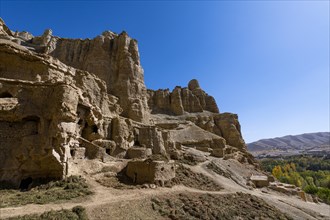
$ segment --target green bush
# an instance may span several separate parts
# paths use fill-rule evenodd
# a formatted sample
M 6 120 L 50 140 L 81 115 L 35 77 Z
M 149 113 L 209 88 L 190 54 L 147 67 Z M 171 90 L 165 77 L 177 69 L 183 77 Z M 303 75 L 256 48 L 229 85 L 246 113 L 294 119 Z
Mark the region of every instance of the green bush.
M 305 192 L 310 194 L 314 194 L 313 195 L 317 193 L 318 191 L 318 187 L 311 185 L 307 185 L 304 189 Z
M 270 172 L 281 182 L 285 183 L 289 183 L 303 188 L 305 192 L 311 194 L 316 195 L 326 203 L 330 204 L 330 160 L 325 158 L 306 156 L 293 156 L 291 157 L 287 157 L 276 159 L 262 159 L 260 162 L 263 169 Z
M 330 204 L 330 189 L 325 188 L 321 187 L 319 187 L 317 194 L 317 196 L 325 202 L 325 203 Z

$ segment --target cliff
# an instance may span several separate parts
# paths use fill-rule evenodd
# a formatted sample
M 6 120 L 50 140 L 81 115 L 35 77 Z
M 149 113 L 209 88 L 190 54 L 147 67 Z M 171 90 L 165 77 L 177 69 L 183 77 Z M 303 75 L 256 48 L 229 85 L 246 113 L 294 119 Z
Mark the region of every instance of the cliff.
M 147 91 L 144 81 L 143 71 L 140 61 L 137 42 L 124 32 L 118 35 L 108 30 L 93 39 L 65 39 L 52 35 L 52 30 L 46 30 L 42 36 L 35 37 L 27 32 L 13 32 L 0 20 L 0 152 L 0 181 L 19 186 L 19 182 L 29 177 L 33 179 L 47 178 L 52 179 L 61 179 L 70 173 L 72 162 L 78 158 L 97 159 L 106 163 L 114 158 L 141 159 L 160 157 L 167 159 L 181 160 L 187 156 L 186 149 L 192 148 L 226 159 L 235 159 L 242 163 L 254 164 L 254 160 L 246 150 L 237 115 L 229 113 L 220 113 L 214 98 L 201 89 L 197 80 L 191 80 L 186 88 L 177 87 L 171 92 L 167 90 Z

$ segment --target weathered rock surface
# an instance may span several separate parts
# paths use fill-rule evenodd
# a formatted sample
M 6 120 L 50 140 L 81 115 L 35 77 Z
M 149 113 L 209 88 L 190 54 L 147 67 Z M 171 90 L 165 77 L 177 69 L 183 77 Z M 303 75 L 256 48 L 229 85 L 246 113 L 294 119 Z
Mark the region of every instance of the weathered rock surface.
M 164 162 L 166 161 L 161 161 L 141 160 L 137 160 L 135 161 L 130 161 L 127 166 L 126 174 L 131 178 L 134 183 L 139 183 L 137 184 L 146 183 L 155 183 L 161 186 L 162 186 L 168 181 L 169 181 L 175 177 L 175 165 L 174 161 Z
M 266 187 L 269 186 L 269 181 L 267 176 L 257 175 L 252 175 L 250 178 L 250 179 L 254 185 L 258 188 Z
M 177 86 L 171 93 L 168 89 L 155 91 L 151 90 L 148 90 L 148 97 L 149 95 L 148 103 L 153 113 L 160 113 L 180 115 L 184 114 L 184 112 L 194 113 L 197 112 L 209 111 L 215 113 L 219 113 L 219 110 L 214 98 L 206 93 L 201 89 L 197 80 L 194 79 L 189 82 L 188 88 L 182 88 Z
M 97 138 L 107 138 L 110 118 L 117 116 L 121 111 L 116 98 L 107 94 L 105 83 L 92 74 L 71 68 L 48 56 L 39 56 L 12 46 L 1 41 L 0 46 L 1 68 L 0 77 L 0 144 L 1 150 L 0 180 L 9 180 L 17 184 L 19 180 L 28 176 L 34 178 L 62 178 L 66 171 L 67 160 L 71 157 L 69 150 L 79 146 L 79 137 L 83 138 L 87 143 Z
M 177 87 L 171 92 L 167 90 L 147 91 L 144 82 L 142 69 L 136 40 L 132 39 L 124 32 L 119 35 L 108 31 L 93 39 L 66 39 L 54 36 L 51 30 L 46 30 L 42 36 L 35 37 L 27 32 L 12 32 L 0 19 L 0 182 L 8 182 L 17 188 L 25 178 L 38 179 L 42 178 L 59 179 L 70 173 L 71 160 L 97 159 L 104 162 L 111 161 L 113 157 L 140 160 L 128 164 L 127 175 L 139 183 L 146 182 L 165 181 L 173 178 L 172 162 L 167 159 L 181 159 L 188 156 L 199 161 L 204 161 L 197 152 L 202 152 L 226 159 L 235 159 L 242 163 L 254 163 L 247 151 L 241 133 L 237 115 L 228 113 L 220 114 L 215 100 L 201 89 L 197 80 L 191 80 L 186 88 Z M 150 176 L 145 174 L 150 168 L 156 175 Z
M 123 110 L 122 115 L 137 121 L 148 122 L 148 109 L 146 93 L 146 88 L 144 82 L 143 70 L 140 64 L 140 60 L 137 41 L 131 38 L 124 32 L 118 35 L 109 31 L 93 39 L 80 40 L 64 39 L 51 36 L 49 54 L 66 64 L 76 68 L 88 71 L 93 73 L 106 82 L 108 88 L 108 92 L 118 97 L 120 105 Z

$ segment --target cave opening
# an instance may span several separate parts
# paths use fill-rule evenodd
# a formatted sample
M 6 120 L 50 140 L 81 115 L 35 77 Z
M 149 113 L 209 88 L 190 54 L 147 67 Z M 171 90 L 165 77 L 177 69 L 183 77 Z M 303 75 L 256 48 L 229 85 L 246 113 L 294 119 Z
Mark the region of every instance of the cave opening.
M 95 125 L 93 125 L 92 128 L 92 132 L 94 133 L 98 133 L 98 127 Z
M 75 150 L 73 149 L 71 149 L 70 152 L 71 157 L 74 158 L 75 156 Z
M 13 98 L 13 96 L 8 92 L 4 92 L 0 93 L 0 98 Z
M 32 184 L 33 180 L 31 177 L 27 177 L 29 178 L 22 179 L 20 183 L 19 189 L 22 191 L 29 191 L 27 190 L 31 189 Z
M 83 120 L 81 118 L 80 120 L 79 118 L 78 125 L 82 125 L 83 124 Z
M 140 142 L 138 140 L 134 140 L 134 145 L 136 146 L 140 146 Z

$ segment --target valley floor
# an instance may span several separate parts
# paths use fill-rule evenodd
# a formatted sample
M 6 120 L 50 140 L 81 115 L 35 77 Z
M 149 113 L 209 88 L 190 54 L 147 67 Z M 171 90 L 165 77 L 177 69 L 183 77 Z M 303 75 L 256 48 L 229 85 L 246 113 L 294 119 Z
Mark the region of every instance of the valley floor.
M 306 202 L 295 196 L 289 196 L 265 188 L 257 189 L 248 188 L 241 183 L 239 178 L 240 173 L 249 172 L 249 170 L 245 170 L 235 161 L 217 159 L 217 163 L 219 163 L 223 166 L 229 166 L 232 171 L 231 178 L 227 178 L 214 172 L 207 167 L 208 161 L 199 164 L 195 166 L 184 165 L 196 173 L 201 173 L 211 178 L 224 189 L 216 191 L 206 191 L 180 185 L 176 185 L 170 188 L 166 187 L 148 188 L 118 189 L 103 186 L 97 182 L 93 176 L 83 173 L 94 194 L 80 199 L 73 200 L 58 204 L 43 204 L 45 205 L 32 204 L 16 207 L 8 207 L 0 209 L 0 218 L 4 219 L 12 217 L 45 212 L 52 210 L 70 209 L 78 205 L 84 206 L 90 219 L 166 219 L 180 217 L 180 214 L 187 212 L 194 216 L 194 213 L 198 216 L 197 212 L 204 213 L 210 211 L 209 217 L 212 217 L 212 204 L 204 204 L 203 201 L 199 202 L 193 199 L 202 196 L 210 196 L 208 198 L 219 201 L 218 207 L 223 207 L 218 212 L 227 211 L 227 215 L 230 207 L 236 207 L 235 215 L 244 215 L 244 213 L 256 213 L 256 216 L 260 216 L 260 211 L 267 212 L 265 216 L 269 219 L 276 219 L 283 215 L 283 219 L 330 219 L 330 206 L 323 203 L 316 203 Z M 177 207 L 172 207 L 181 203 L 185 210 L 181 210 Z M 168 209 L 172 209 L 173 213 L 166 213 Z M 254 219 L 253 216 L 247 217 L 242 219 Z M 196 219 L 209 219 L 201 217 L 199 218 L 195 216 Z M 268 207 L 267 210 L 262 211 L 264 207 Z M 244 200 L 252 202 L 245 202 L 241 204 Z M 211 209 L 205 209 L 206 205 Z M 194 211 L 194 206 L 196 206 L 196 210 Z M 190 202 L 195 205 L 188 204 Z

